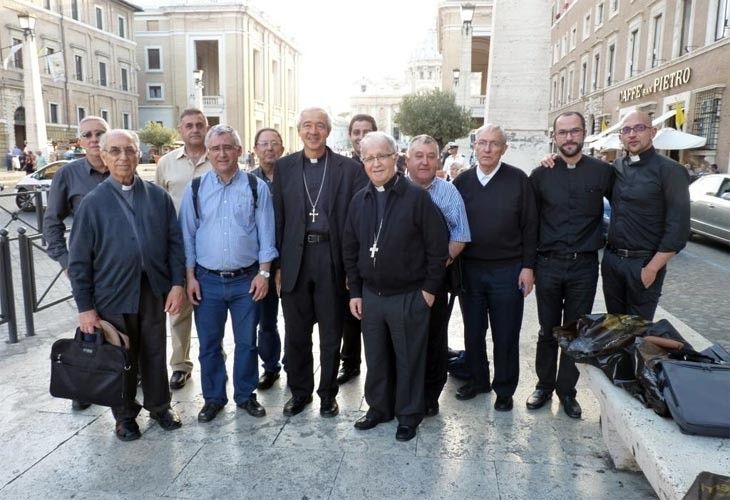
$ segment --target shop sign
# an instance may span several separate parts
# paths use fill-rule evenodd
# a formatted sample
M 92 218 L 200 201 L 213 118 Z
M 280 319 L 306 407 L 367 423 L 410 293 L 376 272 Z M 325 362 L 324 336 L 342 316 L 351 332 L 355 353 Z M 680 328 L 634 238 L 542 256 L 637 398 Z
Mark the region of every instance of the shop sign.
M 652 83 L 648 85 L 644 83 L 628 88 L 620 92 L 620 98 L 621 102 L 627 102 L 662 91 L 669 90 L 675 87 L 688 84 L 691 77 L 691 67 L 686 68 L 670 73 L 655 78 Z

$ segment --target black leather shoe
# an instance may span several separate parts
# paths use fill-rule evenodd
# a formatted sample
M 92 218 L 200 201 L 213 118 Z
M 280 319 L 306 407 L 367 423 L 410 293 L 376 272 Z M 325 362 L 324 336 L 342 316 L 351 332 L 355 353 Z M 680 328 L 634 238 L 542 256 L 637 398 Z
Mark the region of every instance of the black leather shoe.
M 540 408 L 546 404 L 552 397 L 552 391 L 549 392 L 543 389 L 537 388 L 533 392 L 528 398 L 526 402 L 527 408 L 531 410 L 535 410 Z
M 257 386 L 258 390 L 267 390 L 273 386 L 274 382 L 280 378 L 280 372 L 269 372 L 265 371 L 259 379 Z
M 329 418 L 336 416 L 339 412 L 339 408 L 336 400 L 333 396 L 332 398 L 325 398 L 321 400 L 320 409 L 320 414 L 322 417 Z
M 181 389 L 185 385 L 187 381 L 191 377 L 190 373 L 183 371 L 174 371 L 170 378 L 169 384 L 170 388 L 174 390 Z
M 412 426 L 404 425 L 398 425 L 395 437 L 397 441 L 408 441 L 412 439 L 416 436 L 416 427 Z
M 169 408 L 168 408 L 159 412 L 150 412 L 150 418 L 157 421 L 161 428 L 165 430 L 173 430 L 181 427 L 182 423 L 178 415 L 173 411 Z
M 375 427 L 379 424 L 383 422 L 383 420 L 370 416 L 366 415 L 357 420 L 354 424 L 354 427 L 358 430 L 369 430 Z
M 250 415 L 258 418 L 262 417 L 266 415 L 266 411 L 264 407 L 258 402 L 255 394 L 253 394 L 245 401 L 237 405 L 239 408 L 243 409 Z
M 511 411 L 513 408 L 513 399 L 511 396 L 507 397 L 502 397 L 498 396 L 495 401 L 494 406 L 495 411 Z
M 223 408 L 224 406 L 220 404 L 211 402 L 209 403 L 205 403 L 203 407 L 200 411 L 198 415 L 198 421 L 202 423 L 206 423 L 212 421 Z
M 439 412 L 439 404 L 438 402 L 430 403 L 426 402 L 425 416 L 427 417 L 431 417 L 437 415 Z
M 581 418 L 582 412 L 581 407 L 575 398 L 571 396 L 566 396 L 561 399 L 564 411 L 569 417 L 579 419 L 577 418 Z
M 311 395 L 303 397 L 292 396 L 286 403 L 283 409 L 283 414 L 288 417 L 296 415 L 300 413 L 304 410 L 306 406 L 312 403 L 313 399 Z
M 84 402 L 77 400 L 72 400 L 72 409 L 75 411 L 79 411 L 84 410 L 90 407 L 91 403 Z
M 128 418 L 117 421 L 115 427 L 115 433 L 117 438 L 122 441 L 131 441 L 141 438 L 141 433 L 138 424 L 134 418 Z
M 461 387 L 457 390 L 455 397 L 460 400 L 468 400 L 472 399 L 481 393 L 488 393 L 492 390 L 490 386 L 486 387 L 481 387 L 477 385 L 473 382 L 469 382 Z
M 337 379 L 337 383 L 340 385 L 344 384 L 356 377 L 360 375 L 360 368 L 355 368 L 353 369 L 342 367 L 338 375 Z

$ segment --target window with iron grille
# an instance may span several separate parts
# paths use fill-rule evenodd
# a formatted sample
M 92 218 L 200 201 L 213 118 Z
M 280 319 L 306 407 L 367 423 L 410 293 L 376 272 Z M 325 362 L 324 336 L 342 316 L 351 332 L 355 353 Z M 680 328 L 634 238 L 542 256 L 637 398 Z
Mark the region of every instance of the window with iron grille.
M 706 138 L 707 142 L 704 149 L 716 149 L 717 145 L 723 90 L 720 88 L 697 93 L 695 103 L 693 127 L 693 133 Z

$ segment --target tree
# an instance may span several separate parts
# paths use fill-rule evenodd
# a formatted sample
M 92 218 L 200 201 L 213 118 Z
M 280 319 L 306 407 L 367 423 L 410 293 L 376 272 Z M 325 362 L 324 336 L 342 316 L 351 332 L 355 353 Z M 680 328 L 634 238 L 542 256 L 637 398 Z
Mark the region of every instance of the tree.
M 455 101 L 455 96 L 453 92 L 435 89 L 430 91 L 422 91 L 404 96 L 399 111 L 395 116 L 394 121 L 399 124 L 401 131 L 405 134 L 411 136 L 422 134 L 428 134 L 438 142 L 440 147 L 448 142 L 467 135 L 471 128 L 471 117 L 469 111 L 458 106 Z
M 166 127 L 157 122 L 149 121 L 138 133 L 140 140 L 141 141 L 156 147 L 160 150 L 164 146 L 170 146 L 177 138 L 177 133 L 175 129 Z

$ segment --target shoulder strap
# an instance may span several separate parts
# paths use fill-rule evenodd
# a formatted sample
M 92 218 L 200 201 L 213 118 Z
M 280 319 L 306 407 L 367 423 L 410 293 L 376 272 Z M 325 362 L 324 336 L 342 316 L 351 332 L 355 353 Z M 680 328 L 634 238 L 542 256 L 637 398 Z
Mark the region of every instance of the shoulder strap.
M 257 207 L 258 196 L 257 187 L 258 181 L 255 175 L 250 172 L 247 173 L 250 188 L 252 193 L 254 211 Z
M 192 181 L 191 188 L 192 186 L 192 199 L 196 221 L 200 219 L 199 213 L 198 200 L 198 194 L 201 182 L 201 177 L 195 177 Z

